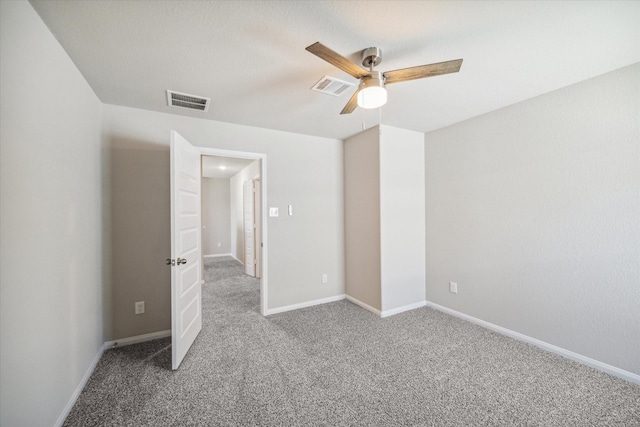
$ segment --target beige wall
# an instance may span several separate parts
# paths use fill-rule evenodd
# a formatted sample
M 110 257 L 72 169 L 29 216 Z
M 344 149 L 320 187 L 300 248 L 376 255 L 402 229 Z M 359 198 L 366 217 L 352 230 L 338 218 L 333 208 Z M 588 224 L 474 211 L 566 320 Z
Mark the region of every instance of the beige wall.
M 467 121 L 426 135 L 426 173 L 427 299 L 478 318 L 628 371 L 640 374 L 640 202 L 640 65 L 636 64 Z M 448 293 L 448 281 L 458 281 L 458 294 Z
M 375 127 L 347 139 L 344 143 L 345 248 L 346 262 L 346 294 L 378 310 L 382 309 L 381 301 L 380 250 L 380 185 L 379 128 Z
M 114 331 L 109 340 L 169 329 L 170 302 L 168 298 L 170 286 L 169 269 L 163 265 L 169 253 L 169 181 L 168 154 L 169 132 L 173 128 L 196 146 L 266 154 L 268 165 L 267 188 L 268 206 L 278 206 L 284 214 L 287 204 L 294 204 L 295 215 L 270 218 L 268 222 L 268 309 L 344 294 L 344 251 L 342 141 L 147 111 L 103 104 L 104 116 L 103 129 L 112 151 L 128 150 L 138 161 L 148 164 L 154 179 L 139 176 L 121 161 L 112 163 L 111 171 L 113 184 L 109 194 L 114 201 L 135 199 L 147 190 L 157 202 L 142 203 L 141 211 L 131 209 L 112 221 L 114 231 L 130 224 L 138 224 L 136 245 L 130 246 L 127 239 L 114 236 L 112 253 L 126 260 L 145 254 L 143 263 L 124 266 L 116 262 L 112 263 L 113 277 L 112 286 L 113 312 L 121 316 L 114 320 Z M 134 301 L 150 299 L 158 303 L 152 307 L 147 306 L 147 314 L 138 316 L 132 315 Z M 322 273 L 328 274 L 329 283 L 322 284 Z M 141 320 L 146 316 L 154 321 Z M 112 176 L 122 174 L 122 179 Z
M 202 235 L 203 255 L 208 255 L 231 254 L 231 234 L 230 179 L 202 178 Z
M 28 2 L 2 1 L 0 7 L 0 254 L 0 426 L 52 426 L 61 421 L 67 405 L 100 352 L 103 341 L 103 245 L 102 188 L 109 185 L 102 182 L 101 139 L 101 103 L 67 55 Z
M 171 329 L 171 313 L 167 308 L 171 305 L 170 286 L 170 267 L 165 265 L 165 259 L 171 257 L 170 234 L 165 228 L 170 226 L 170 183 L 168 175 L 170 158 L 168 148 L 133 140 L 119 139 L 107 133 L 107 141 L 110 147 L 110 181 L 111 263 L 110 310 L 112 314 L 107 340 L 114 340 Z M 135 315 L 134 304 L 138 301 L 145 301 L 145 314 Z

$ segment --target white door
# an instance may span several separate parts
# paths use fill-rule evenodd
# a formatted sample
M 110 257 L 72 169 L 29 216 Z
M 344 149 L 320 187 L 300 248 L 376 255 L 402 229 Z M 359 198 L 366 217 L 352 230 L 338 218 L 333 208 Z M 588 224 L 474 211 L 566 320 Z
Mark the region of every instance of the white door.
M 172 348 L 172 369 L 177 369 L 202 327 L 201 296 L 201 219 L 200 215 L 201 183 L 201 153 L 180 135 L 172 129 L 170 149 L 171 179 L 171 258 L 174 264 L 171 268 Z
M 255 251 L 255 277 L 261 278 L 262 237 L 261 220 L 261 178 L 257 178 L 253 181 L 254 185 L 254 204 L 253 204 L 255 231 L 254 237 L 255 245 L 254 244 Z
M 254 230 L 253 187 L 253 181 L 245 181 L 243 184 L 243 212 L 244 244 L 245 252 L 244 257 L 245 273 L 251 276 L 255 276 L 255 247 Z

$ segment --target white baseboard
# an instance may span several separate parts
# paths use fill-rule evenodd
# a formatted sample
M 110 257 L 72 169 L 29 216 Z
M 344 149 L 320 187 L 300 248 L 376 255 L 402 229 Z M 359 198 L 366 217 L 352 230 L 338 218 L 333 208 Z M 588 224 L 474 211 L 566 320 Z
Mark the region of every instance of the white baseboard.
M 80 394 L 84 388 L 89 379 L 93 373 L 106 348 L 104 343 L 99 349 L 96 355 L 76 388 L 74 392 L 71 396 L 65 407 L 57 420 L 54 425 L 55 427 L 59 427 L 63 425 L 66 419 L 76 402 Z
M 156 332 L 141 335 L 105 342 L 104 345 L 104 349 L 109 349 L 115 347 L 120 347 L 139 343 L 153 340 L 166 337 L 171 336 L 171 330 L 164 330 Z
M 349 295 L 345 295 L 345 298 L 349 301 L 373 313 L 378 316 L 381 316 L 381 311 Z
M 345 295 L 346 299 L 355 304 L 365 309 L 382 318 L 383 318 L 397 314 L 422 307 L 428 304 L 426 301 L 421 301 L 411 304 L 389 310 L 381 311 L 349 295 Z
M 338 295 L 321 299 L 314 300 L 296 304 L 280 307 L 273 309 L 268 309 L 264 315 L 266 316 L 279 313 L 290 311 L 313 306 L 328 303 L 337 301 L 345 299 L 345 294 L 340 294 L 342 295 Z
M 382 311 L 380 315 L 382 318 L 401 313 L 407 311 L 415 309 L 426 306 L 428 302 L 424 301 L 420 301 L 415 303 L 396 308 L 388 310 Z
M 231 257 L 236 258 L 230 253 L 227 253 L 223 254 L 213 254 L 203 255 L 204 258 L 209 258 L 224 257 L 228 256 Z
M 640 384 L 640 375 L 630 372 L 562 348 L 528 336 L 494 324 L 437 304 L 427 300 L 426 306 L 430 307 L 486 328 L 501 334 L 530 344 L 545 350 L 614 376 L 636 384 Z

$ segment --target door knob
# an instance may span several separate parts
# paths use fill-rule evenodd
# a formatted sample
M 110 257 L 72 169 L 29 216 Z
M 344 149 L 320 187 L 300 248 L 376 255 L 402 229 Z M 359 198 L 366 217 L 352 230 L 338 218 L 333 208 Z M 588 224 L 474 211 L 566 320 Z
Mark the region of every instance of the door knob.
M 186 264 L 188 260 L 179 258 L 177 260 L 177 265 Z

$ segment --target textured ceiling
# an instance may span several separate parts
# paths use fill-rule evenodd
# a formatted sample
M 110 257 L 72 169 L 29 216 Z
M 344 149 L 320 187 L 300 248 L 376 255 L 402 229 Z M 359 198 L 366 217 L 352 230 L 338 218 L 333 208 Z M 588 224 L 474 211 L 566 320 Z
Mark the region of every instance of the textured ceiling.
M 229 179 L 248 166 L 256 160 L 251 159 L 247 159 L 213 156 L 202 156 L 202 176 L 206 178 Z
M 640 61 L 640 1 L 584 1 L 554 2 L 498 1 L 447 2 L 357 1 L 31 1 L 104 104 L 113 104 L 299 133 L 343 139 L 379 123 L 422 132 L 434 130 Z M 335 97 L 309 90 L 324 74 L 355 83 L 355 79 L 304 50 L 317 40 L 359 64 L 361 50 L 372 45 L 383 49 L 383 63 L 376 69 L 383 71 L 460 58 L 464 60 L 460 73 L 389 85 L 389 102 L 380 111 L 357 109 L 352 115 L 338 115 L 352 92 Z M 166 106 L 166 89 L 212 98 L 208 113 L 181 110 Z

